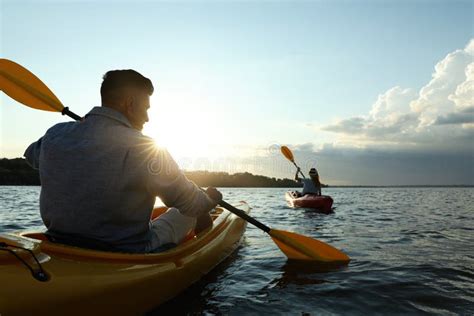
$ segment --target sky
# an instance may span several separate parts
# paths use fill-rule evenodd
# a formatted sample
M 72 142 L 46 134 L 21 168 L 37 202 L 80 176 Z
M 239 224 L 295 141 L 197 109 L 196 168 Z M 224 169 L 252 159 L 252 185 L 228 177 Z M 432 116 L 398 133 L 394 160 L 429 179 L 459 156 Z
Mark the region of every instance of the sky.
M 156 90 L 151 99 L 150 122 L 145 126 L 144 133 L 154 138 L 158 145 L 166 147 L 183 169 L 254 173 L 274 177 L 293 177 L 295 169 L 279 152 L 279 145 L 287 145 L 304 171 L 314 166 L 318 169 L 323 183 L 334 185 L 441 185 L 474 184 L 474 5 L 472 1 L 114 1 L 44 1 L 0 0 L 0 55 L 21 64 L 35 74 L 74 112 L 84 116 L 94 106 L 100 106 L 100 86 L 103 73 L 113 69 L 135 69 L 153 81 Z M 21 157 L 27 145 L 41 137 L 50 126 L 69 119 L 59 114 L 35 110 L 22 105 L 2 94 L 0 98 L 0 157 Z

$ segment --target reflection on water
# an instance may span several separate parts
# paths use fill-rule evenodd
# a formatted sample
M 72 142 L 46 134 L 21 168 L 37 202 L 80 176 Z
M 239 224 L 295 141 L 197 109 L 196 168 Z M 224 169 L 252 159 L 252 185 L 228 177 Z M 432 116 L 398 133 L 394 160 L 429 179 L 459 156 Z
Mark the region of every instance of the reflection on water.
M 347 267 L 326 267 L 288 261 L 266 234 L 249 225 L 241 246 L 237 251 L 203 279 L 173 300 L 150 313 L 154 315 L 172 311 L 176 314 L 224 314 L 237 315 L 258 314 L 293 315 L 348 314 L 353 315 L 382 314 L 474 315 L 474 227 L 474 188 L 365 188 L 325 189 L 324 193 L 333 196 L 335 212 L 327 215 L 303 209 L 290 209 L 284 198 L 285 189 L 239 189 L 227 188 L 222 190 L 229 203 L 247 200 L 252 207 L 252 215 L 273 228 L 293 231 L 319 239 L 344 251 L 353 259 Z M 42 229 L 38 208 L 39 187 L 0 187 L 0 232 L 27 229 Z
M 287 260 L 284 265 L 280 267 L 281 275 L 275 279 L 270 283 L 271 287 L 276 287 L 283 289 L 293 284 L 296 285 L 315 285 L 330 282 L 324 279 L 324 273 L 333 272 L 347 268 L 347 265 L 335 264 L 313 263 L 314 262 L 299 261 Z

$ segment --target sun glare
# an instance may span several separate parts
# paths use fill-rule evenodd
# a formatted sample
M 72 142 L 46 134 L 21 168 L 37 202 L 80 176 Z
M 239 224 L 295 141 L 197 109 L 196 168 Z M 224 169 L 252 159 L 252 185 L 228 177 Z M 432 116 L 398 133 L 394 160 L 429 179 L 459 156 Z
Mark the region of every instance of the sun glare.
M 183 159 L 196 159 L 200 158 L 215 159 L 225 156 L 229 154 L 229 146 L 227 145 L 225 134 L 220 131 L 216 127 L 215 118 L 212 114 L 196 109 L 187 109 L 183 107 L 162 108 L 158 106 L 156 110 L 152 108 L 149 112 L 150 120 L 144 127 L 144 134 L 154 138 L 158 146 L 165 147 L 176 160 Z

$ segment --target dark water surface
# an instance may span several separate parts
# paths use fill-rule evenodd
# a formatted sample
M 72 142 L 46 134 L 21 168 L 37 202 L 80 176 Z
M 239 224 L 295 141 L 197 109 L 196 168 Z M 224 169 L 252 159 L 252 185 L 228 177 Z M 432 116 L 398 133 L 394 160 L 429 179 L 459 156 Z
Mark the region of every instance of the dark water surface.
M 401 314 L 474 315 L 474 188 L 327 188 L 324 192 L 334 198 L 336 211 L 329 215 L 319 214 L 309 210 L 288 208 L 284 200 L 285 189 L 227 189 L 221 189 L 228 202 L 247 201 L 253 209 L 251 214 L 271 227 L 290 230 L 319 239 L 344 251 L 353 259 L 346 268 L 323 272 L 311 266 L 290 263 L 269 238 L 261 231 L 249 225 L 241 246 L 235 253 L 202 280 L 175 299 L 151 313 L 152 315 L 171 310 L 178 314 L 211 314 L 320 315 L 343 314 L 357 315 L 370 314 Z M 39 187 L 26 187 L 0 186 L 0 232 L 28 229 L 43 229 L 38 209 Z

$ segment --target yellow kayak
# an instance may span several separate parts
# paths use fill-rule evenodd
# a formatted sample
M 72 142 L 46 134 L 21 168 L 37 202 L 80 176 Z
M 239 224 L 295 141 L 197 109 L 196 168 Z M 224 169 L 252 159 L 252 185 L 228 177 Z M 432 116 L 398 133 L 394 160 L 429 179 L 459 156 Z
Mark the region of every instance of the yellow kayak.
M 15 234 L 0 234 L 0 311 L 0 315 L 71 315 L 142 314 L 175 296 L 201 278 L 236 249 L 245 230 L 246 222 L 223 208 L 217 208 L 212 228 L 196 236 L 192 236 L 184 242 L 173 249 L 156 254 L 131 254 L 93 250 L 49 242 L 44 233 L 26 232 Z M 251 209 L 243 201 L 238 207 L 247 213 Z

